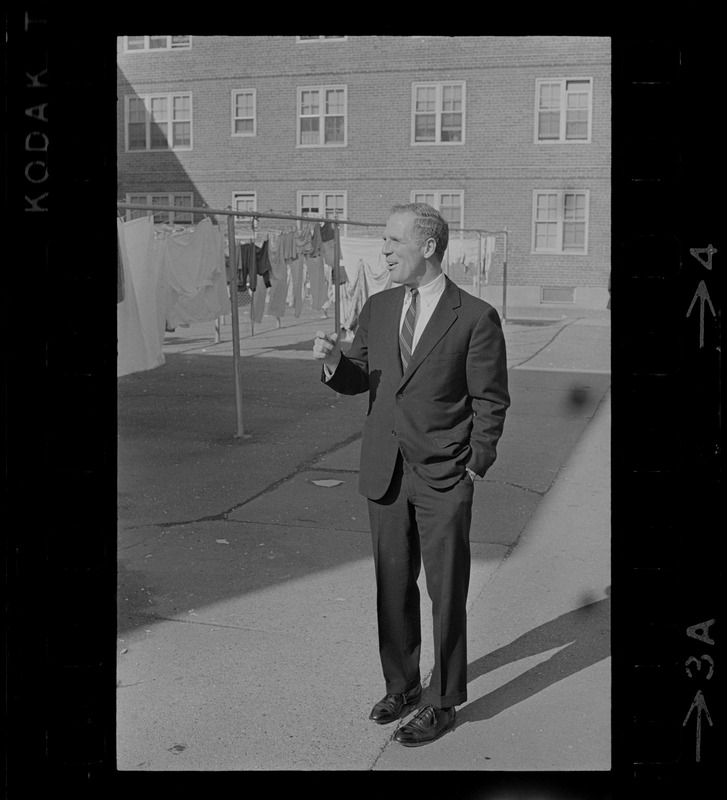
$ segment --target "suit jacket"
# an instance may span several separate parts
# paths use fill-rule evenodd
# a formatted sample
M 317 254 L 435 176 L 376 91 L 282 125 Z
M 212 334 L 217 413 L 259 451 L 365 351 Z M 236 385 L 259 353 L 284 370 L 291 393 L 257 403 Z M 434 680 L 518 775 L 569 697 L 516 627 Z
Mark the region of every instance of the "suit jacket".
M 406 287 L 402 286 L 371 295 L 361 310 L 356 336 L 347 354 L 343 354 L 336 370 L 328 382 L 323 371 L 322 380 L 342 395 L 369 391 L 369 403 L 362 436 L 359 490 L 373 501 L 383 496 L 390 483 L 399 449 L 412 468 L 430 487 L 446 489 L 461 479 L 467 467 L 482 477 L 495 460 L 497 443 L 501 435 L 509 399 L 505 343 L 499 317 L 493 306 L 463 291 L 447 278 L 445 290 L 418 342 L 406 372 L 402 373 L 399 351 L 399 326 Z

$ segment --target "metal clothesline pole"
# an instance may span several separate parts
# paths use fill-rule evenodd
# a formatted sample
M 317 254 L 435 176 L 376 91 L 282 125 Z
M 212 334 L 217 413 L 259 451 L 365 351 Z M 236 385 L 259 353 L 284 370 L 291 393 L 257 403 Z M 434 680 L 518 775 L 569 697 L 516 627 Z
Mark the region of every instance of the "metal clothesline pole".
M 340 248 L 339 225 L 344 224 L 372 227 L 381 227 L 380 223 L 370 223 L 334 218 L 288 215 L 260 212 L 243 212 L 230 209 L 211 209 L 207 207 L 171 206 L 117 202 L 117 209 L 149 211 L 169 211 L 179 213 L 199 214 L 207 217 L 218 214 L 228 216 L 228 281 L 230 289 L 233 358 L 233 370 L 235 390 L 236 428 L 235 438 L 245 438 L 243 416 L 241 368 L 240 370 L 240 344 L 239 313 L 237 291 L 237 271 L 235 239 L 235 217 L 253 217 L 253 230 L 256 220 L 262 218 L 267 219 L 331 222 L 334 226 L 334 265 L 332 274 L 335 282 L 335 318 L 336 332 L 340 334 L 340 289 L 338 281 L 339 272 Z M 254 336 L 254 324 L 253 309 L 251 303 L 251 327 Z

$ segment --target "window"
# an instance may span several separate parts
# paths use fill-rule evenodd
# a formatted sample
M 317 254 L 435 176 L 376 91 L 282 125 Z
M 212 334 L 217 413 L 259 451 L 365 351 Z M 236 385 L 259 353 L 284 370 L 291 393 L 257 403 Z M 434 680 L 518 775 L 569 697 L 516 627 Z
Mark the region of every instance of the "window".
M 555 190 L 536 190 L 533 194 L 533 252 L 570 253 L 587 253 L 589 195 L 589 191 Z
M 464 142 L 465 81 L 448 83 L 413 83 L 413 95 L 412 144 L 458 144 Z
M 191 36 L 125 36 L 125 52 L 160 50 L 191 49 Z
M 126 151 L 145 151 L 187 149 L 192 149 L 192 94 L 159 94 L 139 96 L 126 96 Z
M 592 81 L 589 77 L 579 79 L 543 79 L 536 81 L 536 142 L 556 142 L 573 141 L 590 142 L 591 130 Z
M 232 136 L 256 136 L 256 90 L 252 89 L 250 90 L 236 90 L 232 92 Z
M 252 212 L 257 210 L 257 206 L 256 193 L 247 191 L 237 191 L 232 193 L 232 209 L 236 211 L 247 212 Z M 234 217 L 234 220 L 236 229 L 252 229 L 253 225 L 253 217 Z
M 336 41 L 343 41 L 347 40 L 347 36 L 298 36 L 297 39 L 298 43 L 314 41 L 313 42 L 333 40 Z
M 463 191 L 426 191 L 424 192 L 411 192 L 411 202 L 420 203 L 426 203 L 438 209 L 449 225 L 451 229 L 463 228 Z
M 306 87 L 298 89 L 298 146 L 346 146 L 346 138 L 347 86 L 322 86 L 320 87 Z
M 192 207 L 192 193 L 150 193 L 148 194 L 127 194 L 127 202 L 133 204 L 147 204 L 165 206 L 178 206 L 181 210 L 185 207 Z M 154 223 L 159 224 L 167 223 L 182 224 L 193 224 L 192 213 L 181 211 L 162 211 L 154 213 Z M 130 210 L 126 213 L 128 218 L 136 218 L 143 215 L 152 215 L 151 211 Z
M 319 192 L 299 191 L 297 195 L 297 216 L 304 216 L 308 215 L 318 217 L 346 219 L 347 197 L 346 192 L 323 191 Z M 341 235 L 345 235 L 345 226 L 341 226 Z

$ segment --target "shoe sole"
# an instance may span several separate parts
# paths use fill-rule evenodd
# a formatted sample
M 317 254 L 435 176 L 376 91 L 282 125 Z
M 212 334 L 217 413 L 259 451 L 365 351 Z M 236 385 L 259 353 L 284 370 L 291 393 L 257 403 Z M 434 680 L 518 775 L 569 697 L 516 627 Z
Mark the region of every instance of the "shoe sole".
M 454 727 L 456 720 L 456 715 L 436 736 L 425 741 L 405 743 L 394 739 L 399 744 L 406 747 L 414 747 L 423 746 L 432 743 L 440 738 Z
M 379 720 L 375 719 L 370 715 L 369 719 L 374 722 L 381 725 L 390 724 L 399 720 L 417 706 L 418 703 L 421 698 L 421 694 L 420 696 L 403 706 L 398 716 L 383 720 Z

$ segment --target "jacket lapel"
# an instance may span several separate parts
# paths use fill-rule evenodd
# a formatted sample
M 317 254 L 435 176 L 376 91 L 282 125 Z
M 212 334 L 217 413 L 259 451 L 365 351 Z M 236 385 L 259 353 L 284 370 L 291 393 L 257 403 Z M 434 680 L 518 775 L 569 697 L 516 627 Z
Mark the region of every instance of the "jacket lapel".
M 445 276 L 445 289 L 430 319 L 415 348 L 410 362 L 401 382 L 400 387 L 408 381 L 436 345 L 447 332 L 458 317 L 456 310 L 461 304 L 459 288 Z M 396 345 L 398 353 L 398 326 L 397 324 Z

